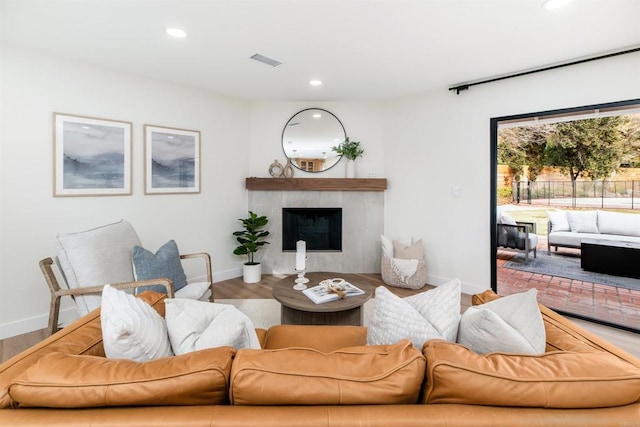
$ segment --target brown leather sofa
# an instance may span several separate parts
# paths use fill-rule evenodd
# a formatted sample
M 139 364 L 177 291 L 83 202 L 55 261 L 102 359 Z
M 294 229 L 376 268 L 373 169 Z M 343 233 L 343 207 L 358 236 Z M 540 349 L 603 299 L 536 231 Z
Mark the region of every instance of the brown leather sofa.
M 242 426 L 570 426 L 640 426 L 640 360 L 580 328 L 541 305 L 547 335 L 547 353 L 537 356 L 495 353 L 480 356 L 459 345 L 437 340 L 427 342 L 420 352 L 404 340 L 393 346 L 366 346 L 366 328 L 345 326 L 278 326 L 258 331 L 263 350 L 236 350 L 226 346 L 142 363 L 104 358 L 98 308 L 47 339 L 0 365 L 0 425 L 5 426 Z M 164 315 L 163 296 L 148 291 L 140 296 Z M 497 297 L 490 291 L 473 297 L 475 305 Z

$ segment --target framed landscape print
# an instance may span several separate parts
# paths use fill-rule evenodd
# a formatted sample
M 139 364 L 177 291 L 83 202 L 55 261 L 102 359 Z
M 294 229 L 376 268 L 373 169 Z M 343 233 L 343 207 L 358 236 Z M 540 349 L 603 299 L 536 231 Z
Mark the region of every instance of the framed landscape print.
M 200 131 L 168 128 L 150 125 L 144 125 L 145 139 L 145 194 L 200 193 Z
M 54 113 L 54 196 L 82 196 L 131 195 L 131 122 L 126 122 Z

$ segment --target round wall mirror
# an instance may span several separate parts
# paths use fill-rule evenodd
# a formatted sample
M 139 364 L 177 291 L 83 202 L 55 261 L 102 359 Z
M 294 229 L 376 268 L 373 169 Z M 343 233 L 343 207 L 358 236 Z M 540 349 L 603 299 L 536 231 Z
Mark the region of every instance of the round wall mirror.
M 335 152 L 330 148 L 338 145 L 346 140 L 346 132 L 340 120 L 333 114 L 326 110 L 315 108 L 309 108 L 301 111 L 292 116 L 285 125 L 282 136 L 282 144 L 285 155 L 296 168 L 308 172 L 322 172 L 334 166 L 342 158 Z

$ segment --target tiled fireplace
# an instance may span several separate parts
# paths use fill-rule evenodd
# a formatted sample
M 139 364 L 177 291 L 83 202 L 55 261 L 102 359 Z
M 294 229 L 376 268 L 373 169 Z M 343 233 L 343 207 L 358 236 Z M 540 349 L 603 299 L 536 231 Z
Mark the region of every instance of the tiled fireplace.
M 270 232 L 269 243 L 257 254 L 263 265 L 262 272 L 268 274 L 294 274 L 295 252 L 283 251 L 282 245 L 283 219 L 282 208 L 342 208 L 342 251 L 307 251 L 306 271 L 326 271 L 360 273 L 380 273 L 380 234 L 383 234 L 384 220 L 384 194 L 382 190 L 372 191 L 366 190 L 360 191 L 333 189 L 329 190 L 253 189 L 249 186 L 249 209 L 261 215 L 265 215 L 270 219 L 267 228 Z

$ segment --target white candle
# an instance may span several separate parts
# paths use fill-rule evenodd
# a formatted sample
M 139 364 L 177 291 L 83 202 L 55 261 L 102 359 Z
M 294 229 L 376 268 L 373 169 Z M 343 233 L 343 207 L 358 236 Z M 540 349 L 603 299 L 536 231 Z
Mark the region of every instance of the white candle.
M 296 250 L 297 248 L 296 257 L 296 270 L 299 271 L 305 270 L 306 247 L 306 242 L 302 240 L 298 240 L 296 244 Z

